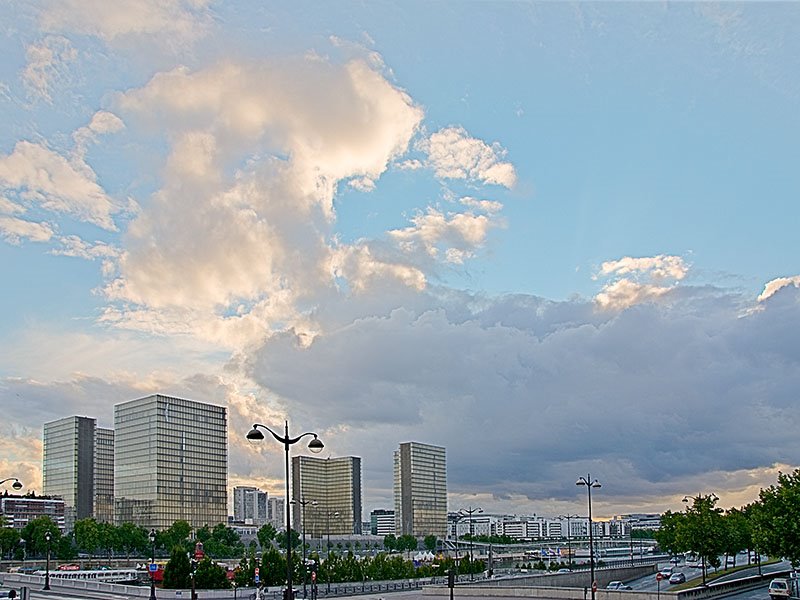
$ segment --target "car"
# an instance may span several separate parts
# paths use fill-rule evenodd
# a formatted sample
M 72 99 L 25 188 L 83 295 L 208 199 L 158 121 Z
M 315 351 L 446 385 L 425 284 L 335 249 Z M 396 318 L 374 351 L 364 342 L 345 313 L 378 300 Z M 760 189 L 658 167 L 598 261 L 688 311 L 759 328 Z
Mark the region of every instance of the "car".
M 791 595 L 789 581 L 784 578 L 776 578 L 771 581 L 769 585 L 768 592 L 769 595 L 772 600 L 781 600 L 788 599 Z
M 675 572 L 670 576 L 668 580 L 670 584 L 676 584 L 685 583 L 686 579 L 685 575 L 681 572 Z
M 557 571 L 557 573 L 571 573 L 572 571 L 571 569 L 567 568 L 559 568 Z
M 666 568 L 662 568 L 659 572 L 663 580 L 664 579 L 668 579 L 673 573 L 673 568 L 671 567 L 664 567 Z
M 605 589 L 612 590 L 632 590 L 632 586 L 628 585 L 621 581 L 616 580 L 609 582 Z

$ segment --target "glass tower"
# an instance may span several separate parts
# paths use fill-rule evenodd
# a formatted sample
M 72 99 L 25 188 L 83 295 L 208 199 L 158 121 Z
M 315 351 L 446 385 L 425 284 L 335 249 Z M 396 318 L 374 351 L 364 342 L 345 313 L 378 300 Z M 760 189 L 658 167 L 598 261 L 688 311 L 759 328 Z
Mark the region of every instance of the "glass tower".
M 94 451 L 96 420 L 88 417 L 72 416 L 43 424 L 43 494 L 63 498 L 65 505 L 65 526 L 67 531 L 71 531 L 76 520 L 93 517 L 94 489 Z
M 227 522 L 227 419 L 225 407 L 162 395 L 151 396 L 115 405 L 115 515 L 117 523 L 131 522 L 149 529 L 164 530 L 178 520 L 186 520 L 193 528 Z
M 396 529 L 398 535 L 412 535 L 418 537 L 429 535 L 445 538 L 447 531 L 447 505 L 446 460 L 445 448 L 416 442 L 400 443 L 399 449 L 394 452 L 394 490 Z
M 326 534 L 341 535 L 360 534 L 362 525 L 361 459 L 356 457 L 322 458 L 307 456 L 293 456 L 292 461 L 292 497 L 298 500 L 315 501 L 316 505 L 305 505 L 305 531 L 314 538 Z M 295 503 L 292 507 L 292 524 L 298 531 L 302 530 L 302 505 Z

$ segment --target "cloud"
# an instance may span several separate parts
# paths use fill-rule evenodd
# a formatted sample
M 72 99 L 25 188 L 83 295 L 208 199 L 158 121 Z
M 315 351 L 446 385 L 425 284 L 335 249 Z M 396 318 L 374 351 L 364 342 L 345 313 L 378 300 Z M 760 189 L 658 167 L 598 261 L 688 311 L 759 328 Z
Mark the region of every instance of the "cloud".
M 794 276 L 792 277 L 784 277 L 776 278 L 766 283 L 763 291 L 757 298 L 758 302 L 764 302 L 775 294 L 780 290 L 788 286 L 793 286 L 796 288 L 800 287 L 800 276 Z
M 607 283 L 595 297 L 596 305 L 605 310 L 621 310 L 640 303 L 657 301 L 669 297 L 671 291 L 675 290 L 675 285 L 686 277 L 689 268 L 682 258 L 677 256 L 658 255 L 654 257 L 627 257 L 602 263 L 599 273 L 593 278 L 615 276 L 617 278 Z
M 112 3 L 101 0 L 43 0 L 40 24 L 45 31 L 63 31 L 95 36 L 107 42 L 113 42 L 126 36 L 158 36 L 166 43 L 178 45 L 195 40 L 204 34 L 210 25 L 209 0 L 117 0 Z
M 27 46 L 26 55 L 27 64 L 21 75 L 24 84 L 30 95 L 41 99 L 52 104 L 51 88 L 57 81 L 68 79 L 69 75 L 69 64 L 75 61 L 78 57 L 78 52 L 67 38 L 60 36 L 47 36 L 41 42 Z
M 35 203 L 52 212 L 67 214 L 85 222 L 91 223 L 112 232 L 117 229 L 110 215 L 117 210 L 112 201 L 98 184 L 91 168 L 81 160 L 72 163 L 44 145 L 20 140 L 10 155 L 0 155 L 0 188 L 9 193 L 15 192 L 19 198 L 28 203 Z
M 800 446 L 791 433 L 800 423 L 794 397 L 800 378 L 800 355 L 793 340 L 800 329 L 800 290 L 792 287 L 790 300 L 744 317 L 739 309 L 746 299 L 733 292 L 686 286 L 669 304 L 647 303 L 616 311 L 596 312 L 591 301 L 552 302 L 525 295 L 490 298 L 427 288 L 412 301 L 368 294 L 350 299 L 353 321 L 326 322 L 326 315 L 341 315 L 344 307 L 330 306 L 319 316 L 321 332 L 306 346 L 289 334 L 271 337 L 245 364 L 246 373 L 308 428 L 324 431 L 326 444 L 335 455 L 365 455 L 365 485 L 390 489 L 391 451 L 402 441 L 412 439 L 445 445 L 447 449 L 450 492 L 489 494 L 500 488 L 535 505 L 554 497 L 564 504 L 574 496 L 574 476 L 589 471 L 602 478 L 610 512 L 616 497 L 637 497 L 664 510 L 667 496 L 685 493 L 704 478 L 736 493 L 737 500 L 755 492 L 753 480 L 764 481 L 774 464 L 800 464 Z M 501 420 L 503 436 L 495 436 L 491 425 Z M 477 441 L 491 437 L 492 453 Z M 737 472 L 743 475 L 735 486 L 728 478 Z
M 33 222 L 17 218 L 0 216 L 0 237 L 4 238 L 7 242 L 13 245 L 17 245 L 21 244 L 23 240 L 29 240 L 35 242 L 47 242 L 53 237 L 55 233 L 52 225 L 45 222 Z
M 81 157 L 85 156 L 86 150 L 89 143 L 96 142 L 99 135 L 114 133 L 121 131 L 125 126 L 122 120 L 111 112 L 101 110 L 96 112 L 88 125 L 78 129 L 73 132 L 73 139 L 75 143 L 75 154 Z
M 516 181 L 516 173 L 512 164 L 501 160 L 507 154 L 498 144 L 489 145 L 481 140 L 470 137 L 463 127 L 449 127 L 434 133 L 419 147 L 428 153 L 428 162 L 434 170 L 437 177 L 444 179 L 463 179 L 482 183 L 499 185 L 509 188 L 513 187 Z
M 260 339 L 277 322 L 283 327 L 305 322 L 301 306 L 334 286 L 338 248 L 329 241 L 335 216 L 333 200 L 338 182 L 352 181 L 354 186 L 370 189 L 392 161 L 406 151 L 421 122 L 422 112 L 405 93 L 359 59 L 340 65 L 311 57 L 280 62 L 224 63 L 191 73 L 186 67 L 155 75 L 145 86 L 120 94 L 115 105 L 127 124 L 164 136 L 170 145 L 161 188 L 148 199 L 127 232 L 118 266 L 119 276 L 106 287 L 107 296 L 114 304 L 103 317 L 123 327 L 179 328 L 221 340 L 248 334 Z

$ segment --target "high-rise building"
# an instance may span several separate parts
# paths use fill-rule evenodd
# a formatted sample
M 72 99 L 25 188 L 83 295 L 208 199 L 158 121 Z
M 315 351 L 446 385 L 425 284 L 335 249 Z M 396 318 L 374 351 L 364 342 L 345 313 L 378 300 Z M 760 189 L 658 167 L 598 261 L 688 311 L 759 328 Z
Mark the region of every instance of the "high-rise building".
M 445 448 L 416 442 L 400 443 L 399 449 L 394 452 L 394 490 L 396 529 L 398 535 L 413 535 L 417 537 L 432 535 L 444 538 L 447 532 L 447 502 L 446 457 Z
M 292 522 L 294 527 L 299 531 L 303 529 L 313 537 L 328 533 L 336 535 L 361 534 L 362 512 L 361 462 L 360 457 L 321 458 L 301 455 L 292 457 L 292 495 L 294 499 L 302 499 L 317 504 L 305 508 L 305 524 L 302 524 L 303 511 L 300 503 L 293 504 Z
M 76 520 L 93 517 L 94 504 L 95 432 L 97 420 L 87 417 L 72 416 L 43 424 L 43 489 L 45 495 L 63 498 L 65 505 L 65 523 L 67 531 L 71 531 Z
M 118 523 L 131 522 L 146 528 L 167 529 L 177 520 L 186 520 L 193 528 L 227 522 L 227 419 L 225 407 L 162 395 L 153 395 L 115 405 L 115 518 Z
M 387 535 L 396 535 L 395 510 L 379 509 L 375 509 L 370 514 L 370 534 L 383 537 Z
M 99 522 L 114 523 L 114 430 L 96 426 L 95 431 L 94 456 L 94 518 Z
M 269 497 L 267 503 L 268 522 L 277 530 L 285 529 L 286 522 L 285 515 L 285 501 L 283 498 Z
M 7 494 L 0 496 L 0 514 L 5 519 L 6 526 L 20 531 L 30 522 L 37 518 L 47 516 L 58 526 L 62 533 L 66 533 L 65 504 L 64 499 L 47 496 L 11 495 Z
M 268 522 L 268 493 L 254 487 L 246 486 L 237 486 L 233 488 L 233 496 L 234 520 L 243 524 L 261 526 Z

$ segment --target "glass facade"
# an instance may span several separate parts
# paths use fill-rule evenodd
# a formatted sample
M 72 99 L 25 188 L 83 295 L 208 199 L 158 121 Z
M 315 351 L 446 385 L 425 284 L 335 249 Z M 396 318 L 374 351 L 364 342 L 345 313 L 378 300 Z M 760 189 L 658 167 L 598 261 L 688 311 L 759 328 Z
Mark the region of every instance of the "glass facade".
M 114 430 L 97 427 L 95 431 L 94 452 L 94 516 L 97 521 L 110 523 L 114 522 Z
M 292 460 L 292 492 L 293 498 L 317 502 L 305 506 L 305 529 L 308 536 L 315 537 L 329 534 L 338 535 L 360 534 L 362 525 L 362 506 L 361 461 L 359 457 L 320 458 L 308 456 L 294 456 Z M 296 503 L 292 505 L 292 522 L 295 529 L 302 531 L 302 506 Z
M 71 531 L 76 520 L 94 516 L 94 449 L 96 422 L 94 418 L 73 416 L 43 424 L 43 494 L 63 498 L 65 506 L 64 513 L 66 530 Z
M 445 448 L 416 442 L 405 442 L 394 452 L 394 488 L 396 529 L 398 535 L 411 535 L 422 537 L 433 534 L 441 538 L 447 537 L 447 505 L 446 460 Z
M 151 396 L 115 405 L 115 518 L 118 523 L 131 522 L 149 529 L 164 530 L 178 520 L 186 520 L 193 528 L 227 522 L 227 416 L 225 407 L 161 395 Z

